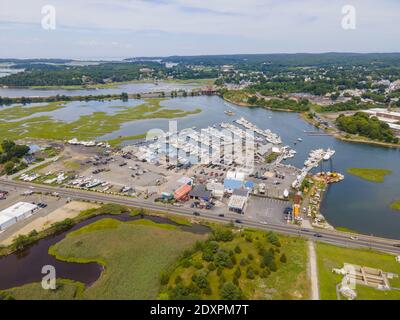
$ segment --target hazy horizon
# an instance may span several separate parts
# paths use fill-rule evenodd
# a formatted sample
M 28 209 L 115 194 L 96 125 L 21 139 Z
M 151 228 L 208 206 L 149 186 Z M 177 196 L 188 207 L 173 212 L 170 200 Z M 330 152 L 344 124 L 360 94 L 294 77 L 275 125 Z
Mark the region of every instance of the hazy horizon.
M 337 1 L 309 0 L 298 1 L 288 0 L 239 0 L 235 1 L 223 0 L 88 0 L 84 1 L 72 0 L 2 0 L 0 4 L 0 39 L 4 45 L 0 54 L 2 58 L 34 58 L 99 59 L 158 56 L 168 56 L 248 54 L 354 52 L 360 53 L 381 52 L 400 52 L 400 2 L 395 0 L 385 0 L 377 2 L 372 0 Z M 354 28 L 344 29 L 342 23 L 347 14 L 342 11 L 344 7 L 350 5 L 354 8 Z M 50 5 L 55 14 L 54 28 L 47 29 L 43 27 L 43 20 L 50 14 L 46 5 Z

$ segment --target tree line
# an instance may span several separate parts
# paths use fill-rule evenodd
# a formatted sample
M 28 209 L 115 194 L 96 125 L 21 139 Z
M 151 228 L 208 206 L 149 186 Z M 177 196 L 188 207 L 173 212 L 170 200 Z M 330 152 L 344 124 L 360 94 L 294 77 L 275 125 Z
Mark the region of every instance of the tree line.
M 399 138 L 395 137 L 393 132 L 387 123 L 381 121 L 376 117 L 371 117 L 367 114 L 362 112 L 358 112 L 351 116 L 340 115 L 336 120 L 336 124 L 339 129 L 345 132 L 352 134 L 357 134 L 368 138 L 372 140 L 382 141 L 389 143 L 399 143 Z

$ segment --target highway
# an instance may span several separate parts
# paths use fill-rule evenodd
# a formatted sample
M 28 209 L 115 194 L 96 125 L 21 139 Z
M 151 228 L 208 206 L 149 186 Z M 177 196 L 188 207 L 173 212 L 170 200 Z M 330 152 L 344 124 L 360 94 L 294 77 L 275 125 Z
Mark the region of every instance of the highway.
M 222 217 L 205 210 L 198 210 L 200 216 L 195 218 L 200 218 L 222 223 L 228 223 L 234 221 L 237 226 L 249 227 L 264 230 L 269 230 L 288 235 L 299 236 L 308 239 L 340 246 L 367 248 L 396 254 L 400 254 L 400 244 L 400 240 L 395 240 L 364 235 L 356 234 L 352 234 L 336 231 L 308 229 L 298 227 L 294 225 L 264 224 L 246 219 L 245 216 L 233 215 L 226 215 Z M 32 189 L 37 192 L 52 193 L 57 192 L 60 196 L 84 200 L 109 203 L 111 202 L 119 204 L 164 212 L 168 212 L 193 217 L 193 210 L 169 205 L 165 205 L 123 196 L 113 195 L 77 189 L 48 186 L 41 185 L 2 179 L 0 179 L 0 185 L 16 188 Z M 235 222 L 236 219 L 240 219 L 241 224 Z M 349 236 L 356 236 L 352 240 Z M 317 233 L 319 237 L 315 236 Z

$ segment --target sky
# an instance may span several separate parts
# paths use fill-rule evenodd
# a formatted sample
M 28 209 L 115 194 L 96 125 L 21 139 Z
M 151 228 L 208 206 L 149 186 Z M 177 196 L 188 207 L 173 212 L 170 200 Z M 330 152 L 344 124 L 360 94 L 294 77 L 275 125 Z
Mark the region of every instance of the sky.
M 183 55 L 258 53 L 337 52 L 400 52 L 400 0 L 182 0 L 0 0 L 0 58 L 64 58 L 87 59 L 115 59 L 139 56 L 158 56 Z M 342 12 L 343 6 L 352 6 L 352 11 Z M 45 5 L 51 5 L 51 11 L 42 10 Z M 343 20 L 350 28 L 343 28 Z

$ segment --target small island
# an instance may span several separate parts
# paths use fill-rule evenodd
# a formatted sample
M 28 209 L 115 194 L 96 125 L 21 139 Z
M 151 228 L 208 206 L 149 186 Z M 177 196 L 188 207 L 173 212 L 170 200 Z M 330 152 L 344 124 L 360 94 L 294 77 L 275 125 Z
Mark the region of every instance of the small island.
M 392 203 L 390 206 L 390 208 L 396 210 L 400 211 L 400 199 L 398 199 L 393 202 Z
M 385 176 L 390 174 L 393 172 L 390 170 L 385 169 L 369 168 L 350 168 L 346 171 L 350 174 L 371 182 L 380 183 L 384 182 L 384 180 Z

